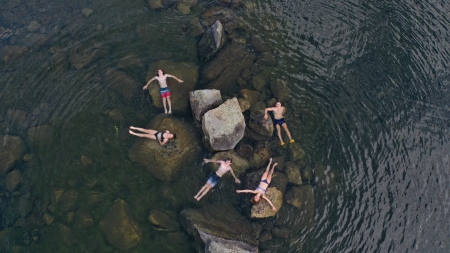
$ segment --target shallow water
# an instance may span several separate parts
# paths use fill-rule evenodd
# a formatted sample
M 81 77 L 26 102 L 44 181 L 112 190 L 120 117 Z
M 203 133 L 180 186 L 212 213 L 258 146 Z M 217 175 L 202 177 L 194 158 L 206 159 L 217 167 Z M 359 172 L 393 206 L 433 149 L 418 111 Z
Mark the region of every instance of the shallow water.
M 249 26 L 248 33 L 268 39 L 278 60 L 278 65 L 269 70 L 272 75 L 287 80 L 293 99 L 289 102 L 287 121 L 294 137 L 300 141 L 311 162 L 324 166 L 327 183 L 315 186 L 315 225 L 292 234 L 285 240 L 275 239 L 263 249 L 279 252 L 449 252 L 449 218 L 450 94 L 450 75 L 448 66 L 450 54 L 450 5 L 444 1 L 421 2 L 413 1 L 283 1 L 249 1 L 237 11 Z M 50 124 L 55 134 L 49 145 L 28 147 L 28 153 L 39 155 L 39 159 L 17 165 L 23 173 L 22 194 L 29 192 L 35 203 L 49 201 L 55 187 L 72 187 L 78 189 L 82 200 L 90 189 L 84 187 L 90 179 L 96 182 L 95 189 L 107 194 L 107 202 L 93 211 L 94 221 L 99 219 L 115 198 L 124 196 L 133 206 L 133 214 L 145 228 L 145 241 L 132 252 L 194 252 L 189 238 L 183 245 L 171 245 L 172 238 L 166 234 L 152 230 L 146 220 L 149 208 L 174 209 L 196 206 L 189 201 L 204 181 L 206 175 L 201 169 L 201 158 L 211 156 L 207 150 L 184 170 L 176 183 L 165 183 L 155 180 L 145 170 L 128 159 L 127 152 L 134 140 L 126 133 L 129 125 L 145 126 L 159 111 L 153 108 L 150 98 L 143 92 L 130 102 L 117 95 L 104 80 L 108 70 L 115 67 L 121 58 L 134 53 L 143 64 L 128 68 L 126 72 L 144 85 L 148 64 L 160 60 L 199 62 L 196 52 L 196 40 L 184 29 L 190 19 L 212 5 L 214 1 L 203 1 L 187 16 L 172 8 L 156 11 L 150 10 L 145 1 L 78 1 L 8 1 L 0 7 L 0 26 L 14 30 L 14 35 L 0 39 L 0 48 L 9 45 L 28 45 L 28 50 L 21 58 L 2 58 L 0 66 L 0 134 L 21 136 L 27 143 L 27 129 L 32 126 Z M 28 252 L 74 252 L 89 251 L 94 241 L 104 241 L 99 229 L 79 230 L 80 243 L 71 247 L 61 242 L 56 225 L 41 229 L 39 243 L 25 244 L 23 238 L 27 229 L 16 226 L 14 242 Z M 104 49 L 107 53 L 78 70 L 69 64 L 68 52 L 80 45 Z M 32 20 L 41 23 L 38 32 L 48 35 L 48 41 L 40 47 L 29 41 L 31 32 L 26 29 Z M 231 199 L 231 187 L 225 183 L 212 192 L 217 199 Z M 17 213 L 2 213 L 2 229 L 17 224 Z M 112 109 L 118 109 L 125 118 L 119 122 L 112 120 L 107 113 Z M 93 159 L 93 165 L 85 170 L 79 160 L 83 154 Z M 98 243 L 98 252 L 113 251 L 106 243 Z M 95 11 L 88 19 L 80 11 L 86 7 Z M 177 114 L 179 118 L 192 122 L 191 115 Z

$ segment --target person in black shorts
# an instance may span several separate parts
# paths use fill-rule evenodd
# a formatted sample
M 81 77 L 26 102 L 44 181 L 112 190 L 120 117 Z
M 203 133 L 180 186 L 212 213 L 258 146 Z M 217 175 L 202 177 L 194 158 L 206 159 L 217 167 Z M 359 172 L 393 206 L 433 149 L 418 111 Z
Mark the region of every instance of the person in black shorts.
M 280 125 L 285 130 L 290 140 L 289 143 L 294 143 L 295 141 L 291 136 L 290 131 L 289 131 L 286 123 L 285 122 L 283 115 L 285 111 L 285 107 L 280 104 L 282 103 L 278 101 L 275 106 L 276 107 L 270 107 L 265 109 L 265 112 L 264 119 L 268 119 L 268 111 L 272 111 L 274 115 L 274 123 L 277 130 L 277 133 L 280 140 L 280 144 L 282 145 L 286 144 L 283 141 L 281 134 L 281 130 Z
M 235 175 L 231 166 L 232 162 L 232 158 L 228 158 L 225 160 L 218 160 L 204 159 L 204 162 L 207 163 L 212 162 L 221 164 L 220 165 L 218 169 L 218 170 L 210 175 L 206 183 L 199 191 L 194 197 L 198 202 L 211 188 L 212 188 L 219 182 L 221 178 L 226 172 L 230 171 L 230 172 L 234 178 L 236 183 L 240 183 L 240 181 Z

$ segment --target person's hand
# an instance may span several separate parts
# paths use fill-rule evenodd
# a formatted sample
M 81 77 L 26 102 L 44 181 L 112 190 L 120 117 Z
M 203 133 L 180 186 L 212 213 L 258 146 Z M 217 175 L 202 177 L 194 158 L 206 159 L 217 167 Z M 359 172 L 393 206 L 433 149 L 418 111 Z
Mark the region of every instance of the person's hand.
M 207 163 L 211 160 L 205 158 L 204 161 L 206 163 Z
M 185 81 L 181 80 L 177 80 L 180 82 L 178 83 L 183 83 Z
M 240 193 L 241 191 L 240 190 L 236 190 L 236 193 Z
M 268 119 L 268 115 L 266 113 L 264 116 L 265 121 L 266 120 Z
M 272 207 L 272 210 L 276 212 L 278 210 L 274 207 Z
M 146 90 L 147 88 L 147 86 L 145 86 L 144 85 L 143 90 Z
M 239 184 L 242 182 L 240 180 L 236 178 L 235 181 L 238 185 Z

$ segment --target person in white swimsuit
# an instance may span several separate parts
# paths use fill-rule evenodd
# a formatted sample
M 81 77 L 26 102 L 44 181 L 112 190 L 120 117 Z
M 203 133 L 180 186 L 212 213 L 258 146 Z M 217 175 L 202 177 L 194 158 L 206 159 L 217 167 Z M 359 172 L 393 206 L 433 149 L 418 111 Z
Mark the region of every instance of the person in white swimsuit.
M 176 79 L 179 83 L 183 83 L 183 80 L 179 79 L 178 78 L 174 76 L 169 74 L 165 74 L 163 70 L 160 69 L 155 77 L 154 77 L 148 81 L 148 83 L 143 87 L 144 91 L 152 81 L 156 80 L 159 82 L 160 88 L 160 94 L 163 101 L 164 111 L 165 109 L 165 114 L 172 114 L 171 105 L 171 101 L 170 99 L 171 95 L 166 81 L 167 77 L 170 77 Z M 167 111 L 166 102 L 167 100 L 168 108 L 169 108 Z
M 256 195 L 252 197 L 251 201 L 254 205 L 255 204 L 259 203 L 261 199 L 262 198 L 267 201 L 270 206 L 271 206 L 273 211 L 277 211 L 273 204 L 270 200 L 265 194 L 269 184 L 270 184 L 274 170 L 275 166 L 279 165 L 278 164 L 278 163 L 273 164 L 272 170 L 271 168 L 270 170 L 270 166 L 272 162 L 272 158 L 270 158 L 269 164 L 268 164 L 266 169 L 261 178 L 261 180 L 258 186 L 255 190 L 236 190 L 237 193 L 252 193 Z
M 219 160 L 204 159 L 205 163 L 213 162 L 215 163 L 219 163 L 220 165 L 217 171 L 209 176 L 208 180 L 206 183 L 194 197 L 198 202 L 211 188 L 212 188 L 219 182 L 221 178 L 226 172 L 230 171 L 230 172 L 234 178 L 236 183 L 241 183 L 240 181 L 235 175 L 231 166 L 232 162 L 232 158 L 227 158 L 225 161 Z

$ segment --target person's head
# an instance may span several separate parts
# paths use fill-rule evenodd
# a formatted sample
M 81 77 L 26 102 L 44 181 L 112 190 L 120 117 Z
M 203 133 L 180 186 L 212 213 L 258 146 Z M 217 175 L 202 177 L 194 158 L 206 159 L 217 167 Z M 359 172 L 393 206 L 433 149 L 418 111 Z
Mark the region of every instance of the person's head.
M 165 74 L 164 70 L 160 69 L 157 71 L 157 76 L 161 76 Z
M 257 194 L 253 196 L 250 200 L 250 202 L 254 204 L 258 204 L 261 200 L 261 195 L 262 194 L 258 193 Z
M 230 164 L 232 163 L 232 159 L 233 158 L 229 157 L 225 159 L 225 163 L 226 162 Z
M 171 134 L 171 137 L 169 137 L 175 139 L 177 135 L 175 134 Z
M 281 107 L 281 102 L 279 101 L 277 101 L 275 105 L 277 107 Z

